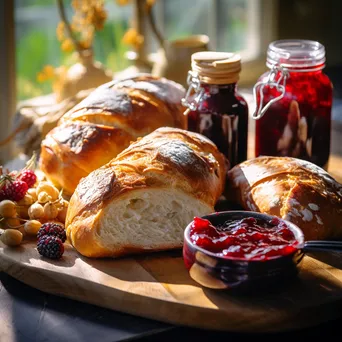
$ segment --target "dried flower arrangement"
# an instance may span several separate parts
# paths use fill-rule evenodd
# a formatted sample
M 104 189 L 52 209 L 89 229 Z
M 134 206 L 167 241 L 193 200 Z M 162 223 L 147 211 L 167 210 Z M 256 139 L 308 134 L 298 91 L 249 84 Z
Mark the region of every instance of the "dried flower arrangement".
M 69 67 L 62 65 L 58 67 L 46 64 L 36 78 L 41 82 L 52 81 L 53 93 L 41 98 L 33 99 L 19 107 L 14 117 L 13 129 L 6 138 L 0 141 L 0 149 L 15 139 L 16 147 L 26 155 L 31 155 L 33 151 L 39 151 L 41 141 L 50 130 L 55 126 L 62 115 L 83 99 L 96 87 L 113 79 L 114 75 L 100 63 L 94 60 L 93 45 L 96 33 L 103 29 L 107 16 L 103 0 L 72 0 L 73 14 L 70 22 L 67 17 L 63 0 L 57 0 L 60 20 L 56 30 L 56 35 L 60 43 L 61 50 L 67 53 L 72 53 L 78 61 Z M 114 0 L 119 5 L 124 6 L 131 3 L 133 7 L 131 26 L 122 38 L 122 42 L 131 46 L 136 51 L 138 59 L 133 64 L 146 66 L 147 60 L 145 37 L 147 33 L 143 28 L 142 22 L 149 24 L 152 32 L 162 47 L 163 39 L 156 27 L 152 11 L 155 0 Z M 141 71 L 142 67 L 136 70 Z
M 121 6 L 125 6 L 131 4 L 133 5 L 133 14 L 130 26 L 123 36 L 122 41 L 125 44 L 131 46 L 135 54 L 134 61 L 136 66 L 141 69 L 151 71 L 153 62 L 149 57 L 148 47 L 146 43 L 146 36 L 151 32 L 158 43 L 160 48 L 163 49 L 164 45 L 164 39 L 158 29 L 155 20 L 153 13 L 153 7 L 157 0 L 116 0 L 116 3 Z M 148 26 L 151 31 L 146 31 Z
M 63 65 L 56 68 L 47 64 L 37 76 L 38 81 L 43 82 L 49 80 L 53 81 L 53 91 L 56 96 L 56 102 L 60 102 L 71 96 L 75 96 L 79 91 L 96 87 L 106 82 L 110 81 L 113 77 L 113 73 L 107 69 L 99 62 L 94 60 L 93 43 L 96 31 L 103 29 L 107 16 L 104 6 L 104 0 L 73 0 L 72 3 L 74 14 L 70 22 L 67 18 L 64 5 L 63 0 L 57 0 L 60 18 L 61 19 L 57 27 L 56 32 L 57 37 L 61 44 L 62 51 L 67 52 L 72 52 L 76 55 L 77 62 L 69 67 Z

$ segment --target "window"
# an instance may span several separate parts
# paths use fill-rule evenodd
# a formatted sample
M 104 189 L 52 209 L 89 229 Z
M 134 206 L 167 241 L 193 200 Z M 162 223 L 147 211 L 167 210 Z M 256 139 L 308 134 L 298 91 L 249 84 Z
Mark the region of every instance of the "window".
M 210 48 L 215 50 L 230 51 L 239 51 L 244 61 L 255 60 L 260 54 L 262 45 L 260 40 L 261 20 L 260 12 L 262 4 L 260 0 L 197 0 L 195 7 L 193 1 L 173 0 L 157 0 L 155 5 L 154 12 L 158 25 L 164 37 L 170 40 L 180 38 L 197 33 L 206 34 L 210 37 Z M 56 28 L 60 19 L 57 8 L 56 0 L 15 0 L 16 61 L 17 89 L 17 99 L 21 100 L 37 96 L 51 91 L 51 84 L 47 82 L 37 82 L 37 75 L 47 63 L 54 66 L 69 63 L 70 55 L 61 51 L 60 43 L 56 37 Z M 108 17 L 105 23 L 104 29 L 96 33 L 94 44 L 95 55 L 97 59 L 113 71 L 121 70 L 128 66 L 129 62 L 125 56 L 129 46 L 122 43 L 122 38 L 129 25 L 129 21 L 132 15 L 133 1 L 126 6 L 118 6 L 115 0 L 107 0 L 105 4 Z M 72 16 L 71 1 L 64 1 L 68 18 Z M 152 42 L 152 49 L 156 49 L 156 42 Z
M 242 58 L 243 66 L 240 81 L 240 85 L 244 87 L 250 87 L 266 69 L 265 64 L 265 55 L 269 43 L 277 38 L 277 1 L 269 0 L 196 0 L 196 7 L 192 1 L 176 0 L 157 0 L 155 10 L 157 21 L 160 28 L 164 36 L 170 40 L 195 34 L 205 34 L 209 36 L 210 40 L 210 49 L 214 50 L 239 52 Z
M 251 60 L 256 58 L 260 52 L 260 18 L 259 13 L 261 4 L 261 0 L 197 0 L 195 7 L 193 2 L 189 1 L 175 0 L 164 0 L 157 3 L 162 7 L 159 11 L 161 19 L 160 24 L 163 28 L 163 32 L 168 39 L 175 39 L 193 34 L 207 34 L 210 38 L 210 47 L 214 50 L 240 52 L 244 60 Z
M 17 92 L 17 99 L 21 100 L 37 96 L 51 91 L 51 84 L 48 82 L 38 82 L 37 75 L 47 63 L 48 64 L 56 67 L 65 64 L 70 64 L 71 54 L 61 51 L 61 45 L 56 36 L 56 29 L 60 19 L 56 3 L 56 0 L 15 0 L 16 58 Z M 128 22 L 130 14 L 129 8 L 119 7 L 114 0 L 106 1 L 106 8 L 108 17 L 102 30 L 96 33 L 96 37 L 94 41 L 94 47 L 96 59 L 103 63 L 109 68 L 115 71 L 126 67 L 129 63 L 123 57 L 127 47 L 121 43 L 121 39 L 128 26 Z M 64 1 L 68 18 L 73 15 L 71 5 L 71 1 Z
M 2 55 L 2 78 L 0 82 L 1 90 L 0 141 L 8 135 L 8 128 L 11 124 L 10 116 L 14 114 L 15 106 L 23 100 L 35 98 L 53 92 L 52 81 L 39 81 L 37 75 L 47 64 L 56 67 L 63 65 L 70 66 L 73 62 L 73 53 L 64 53 L 56 36 L 56 29 L 60 20 L 57 4 L 59 0 L 0 0 L 1 14 L 3 18 L 0 33 L 0 49 L 6 53 Z M 210 37 L 209 49 L 240 52 L 245 66 L 242 73 L 241 82 L 245 80 L 251 84 L 260 74 L 260 70 L 254 66 L 272 38 L 272 20 L 262 21 L 263 16 L 267 15 L 270 20 L 277 1 L 267 0 L 156 0 L 153 4 L 153 12 L 157 28 L 165 39 L 172 40 L 196 34 L 204 34 Z M 104 0 L 107 17 L 103 29 L 96 32 L 93 44 L 95 59 L 114 73 L 125 69 L 133 62 L 134 54 L 132 47 L 123 43 L 122 38 L 134 19 L 135 5 L 143 0 Z M 156 52 L 158 47 L 157 40 L 152 36 L 148 23 L 144 22 L 146 50 L 148 54 Z M 66 16 L 70 20 L 74 14 L 71 0 L 63 0 Z M 264 66 L 264 57 L 260 65 Z M 148 63 L 154 63 L 152 58 Z

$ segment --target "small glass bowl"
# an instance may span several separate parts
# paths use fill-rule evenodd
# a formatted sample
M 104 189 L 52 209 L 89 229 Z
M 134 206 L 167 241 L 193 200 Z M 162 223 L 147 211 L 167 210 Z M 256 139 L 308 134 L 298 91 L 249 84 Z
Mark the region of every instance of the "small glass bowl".
M 190 230 L 192 222 L 187 226 L 184 232 L 183 257 L 185 265 L 189 272 L 191 278 L 204 287 L 214 289 L 233 289 L 245 292 L 256 291 L 263 289 L 268 289 L 274 285 L 284 284 L 288 281 L 296 277 L 298 273 L 298 266 L 304 255 L 304 235 L 300 228 L 290 222 L 277 218 L 281 221 L 285 222 L 289 229 L 293 232 L 295 237 L 298 242 L 297 248 L 293 253 L 275 257 L 265 260 L 253 260 L 232 258 L 219 256 L 194 244 L 190 240 Z M 270 220 L 275 217 L 257 212 L 243 211 L 224 211 L 200 217 L 208 220 L 215 226 L 222 225 L 228 220 L 240 220 L 244 218 L 251 217 L 262 220 Z

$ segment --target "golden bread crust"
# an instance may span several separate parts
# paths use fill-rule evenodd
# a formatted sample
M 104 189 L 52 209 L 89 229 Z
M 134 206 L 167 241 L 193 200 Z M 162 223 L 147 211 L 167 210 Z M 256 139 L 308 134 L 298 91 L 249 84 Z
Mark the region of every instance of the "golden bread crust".
M 122 201 L 124 197 L 135 191 L 143 191 L 147 189 L 176 189 L 206 204 L 212 211 L 225 186 L 225 177 L 227 170 L 224 156 L 218 150 L 212 142 L 198 134 L 175 128 L 162 127 L 133 143 L 110 162 L 91 173 L 81 180 L 70 200 L 66 221 L 67 236 L 75 248 L 83 255 L 92 257 L 119 256 L 139 251 L 134 246 L 124 245 L 119 248 L 110 249 L 102 245 L 97 233 L 103 213 L 111 202 Z M 171 247 L 167 245 L 167 249 L 181 247 L 177 245 Z M 166 249 L 166 246 L 159 246 L 158 250 Z
M 102 165 L 107 162 L 111 155 L 116 155 L 135 138 L 121 129 L 105 126 L 86 123 L 81 123 L 77 122 L 66 122 L 54 128 L 43 141 L 40 157 L 40 162 L 41 168 L 52 182 L 57 184 L 65 190 L 65 192 L 71 194 L 76 187 L 80 179 L 88 175 L 96 165 Z
M 342 223 L 340 219 L 342 212 L 342 186 L 324 170 L 309 162 L 294 158 L 286 157 L 269 157 L 265 156 L 248 160 L 232 168 L 228 173 L 228 193 L 231 199 L 239 203 L 244 209 L 261 212 L 277 216 L 288 220 L 299 226 L 303 230 L 306 240 L 329 239 L 342 238 Z
M 123 80 L 109 82 L 97 88 L 86 98 L 64 115 L 60 120 L 59 125 L 49 132 L 41 144 L 41 153 L 39 163 L 40 168 L 54 184 L 64 189 L 65 193 L 72 194 L 81 178 L 108 162 L 137 138 L 150 133 L 156 129 L 163 126 L 186 128 L 186 118 L 183 114 L 184 109 L 181 104 L 181 98 L 185 95 L 185 90 L 181 85 L 166 79 L 153 77 L 149 75 L 142 75 Z

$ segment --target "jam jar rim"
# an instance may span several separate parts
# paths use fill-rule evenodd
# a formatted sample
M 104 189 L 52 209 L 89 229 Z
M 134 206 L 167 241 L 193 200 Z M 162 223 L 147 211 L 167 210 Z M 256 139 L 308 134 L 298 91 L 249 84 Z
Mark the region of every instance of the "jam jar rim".
M 320 69 L 324 68 L 326 59 L 325 55 L 326 53 L 324 45 L 317 41 L 305 39 L 282 39 L 280 40 L 276 40 L 270 43 L 267 50 L 266 66 L 270 68 L 276 66 L 280 66 L 290 68 L 301 69 L 317 67 Z M 286 49 L 286 47 L 290 47 L 291 45 L 294 49 Z
M 241 262 L 262 263 L 269 261 L 276 260 L 287 257 L 292 256 L 297 252 L 302 250 L 304 247 L 305 240 L 303 231 L 299 227 L 293 223 L 289 221 L 275 216 L 253 211 L 234 210 L 228 211 L 216 212 L 208 215 L 200 216 L 200 218 L 209 220 L 213 217 L 229 215 L 241 215 L 241 219 L 248 217 L 271 220 L 272 218 L 276 218 L 285 223 L 290 229 L 295 236 L 295 240 L 298 242 L 295 246 L 295 251 L 291 253 L 284 255 L 279 255 L 270 257 L 265 260 L 251 259 L 244 258 L 240 257 L 222 256 L 196 245 L 191 242 L 190 237 L 190 229 L 192 225 L 193 220 L 188 224 L 184 231 L 184 239 L 187 244 L 197 250 L 214 258 L 227 261 Z

